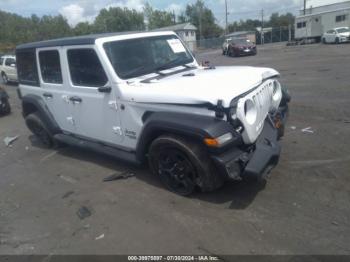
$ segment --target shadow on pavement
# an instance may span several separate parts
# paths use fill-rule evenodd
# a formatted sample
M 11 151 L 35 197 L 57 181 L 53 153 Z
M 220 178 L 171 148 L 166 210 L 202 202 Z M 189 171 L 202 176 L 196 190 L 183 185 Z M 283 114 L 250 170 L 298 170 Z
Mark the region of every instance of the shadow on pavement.
M 149 171 L 147 163 L 141 166 L 137 166 L 109 156 L 70 146 L 64 146 L 57 149 L 58 154 L 71 158 L 86 162 L 90 162 L 116 171 L 116 173 L 122 173 L 126 172 L 135 174 L 136 178 L 152 186 L 166 190 L 158 179 Z M 257 182 L 241 181 L 239 182 L 227 181 L 223 187 L 213 192 L 205 193 L 197 191 L 188 198 L 209 202 L 215 204 L 221 204 L 231 202 L 229 208 L 239 210 L 244 209 L 252 203 L 259 192 L 265 188 L 265 182 Z M 29 137 L 29 138 L 33 146 L 43 148 L 33 135 Z M 105 177 L 100 179 L 102 184 Z

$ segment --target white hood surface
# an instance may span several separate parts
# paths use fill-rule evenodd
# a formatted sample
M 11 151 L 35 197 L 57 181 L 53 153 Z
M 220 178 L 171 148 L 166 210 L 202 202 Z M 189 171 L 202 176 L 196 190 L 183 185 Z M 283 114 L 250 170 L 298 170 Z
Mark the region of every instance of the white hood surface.
M 217 67 L 214 69 L 209 69 L 199 68 L 163 77 L 161 75 L 159 80 L 153 80 L 149 83 L 140 81 L 153 77 L 152 75 L 136 78 L 124 83 L 121 88 L 122 92 L 122 96 L 125 100 L 143 103 L 157 103 L 196 104 L 210 103 L 215 106 L 219 100 L 223 100 L 223 107 L 229 107 L 232 99 L 260 85 L 266 79 L 280 75 L 276 70 L 269 68 L 265 68 L 242 66 L 231 66 L 229 67 Z M 183 76 L 191 73 L 195 74 L 192 76 Z M 177 70 L 183 69 L 183 67 L 178 67 Z M 153 76 L 157 76 L 155 73 Z

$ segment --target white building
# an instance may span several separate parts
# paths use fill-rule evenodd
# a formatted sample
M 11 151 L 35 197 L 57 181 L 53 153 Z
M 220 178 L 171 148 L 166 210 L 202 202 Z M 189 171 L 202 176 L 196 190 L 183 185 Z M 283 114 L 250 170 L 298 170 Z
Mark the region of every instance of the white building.
M 195 51 L 196 47 L 196 33 L 197 29 L 193 24 L 189 23 L 185 23 L 181 24 L 177 24 L 172 26 L 164 27 L 156 29 L 156 31 L 172 31 L 176 32 L 181 39 L 186 43 L 188 47 L 191 51 Z
M 310 6 L 309 8 L 305 10 L 305 15 L 304 10 L 300 10 L 300 15 L 296 17 L 295 26 L 295 40 L 306 39 L 314 39 L 319 42 L 323 33 L 331 29 L 345 26 L 350 27 L 350 1 L 344 1 L 337 3 L 326 5 L 314 7 Z

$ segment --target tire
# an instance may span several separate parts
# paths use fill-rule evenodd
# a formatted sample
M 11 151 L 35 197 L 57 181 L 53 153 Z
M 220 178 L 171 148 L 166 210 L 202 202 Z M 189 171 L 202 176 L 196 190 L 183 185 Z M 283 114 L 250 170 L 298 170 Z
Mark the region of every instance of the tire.
M 9 82 L 9 80 L 5 72 L 2 72 L 1 77 L 2 75 L 2 79 L 4 84 L 8 84 Z
M 42 145 L 46 148 L 51 148 L 54 146 L 54 142 L 52 137 L 50 133 L 45 125 L 41 119 L 39 114 L 37 113 L 33 113 L 28 115 L 25 119 L 26 124 L 29 129 L 40 141 Z
M 148 157 L 151 170 L 169 190 L 183 196 L 187 196 L 193 193 L 198 186 L 204 192 L 213 191 L 222 186 L 224 179 L 217 174 L 204 146 L 190 141 L 182 137 L 173 135 L 165 135 L 159 137 L 153 141 L 150 147 Z
M 7 115 L 11 113 L 11 107 L 8 99 L 4 99 L 2 102 L 2 105 L 1 112 L 3 115 Z

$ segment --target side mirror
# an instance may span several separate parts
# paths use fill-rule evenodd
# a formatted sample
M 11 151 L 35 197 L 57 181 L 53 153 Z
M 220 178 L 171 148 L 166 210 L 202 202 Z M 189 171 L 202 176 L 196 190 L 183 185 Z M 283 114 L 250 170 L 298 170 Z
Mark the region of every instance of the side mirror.
M 104 93 L 111 93 L 112 89 L 110 86 L 106 86 L 102 87 L 99 87 L 98 90 L 99 92 Z

